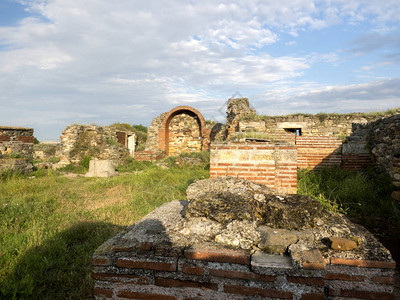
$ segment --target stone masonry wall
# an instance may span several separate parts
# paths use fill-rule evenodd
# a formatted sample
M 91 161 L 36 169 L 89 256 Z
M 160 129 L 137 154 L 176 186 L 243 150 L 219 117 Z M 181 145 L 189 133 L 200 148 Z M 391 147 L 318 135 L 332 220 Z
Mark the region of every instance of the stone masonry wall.
M 0 157 L 3 155 L 11 154 L 11 153 L 15 154 L 17 153 L 25 157 L 32 157 L 33 153 L 34 136 L 33 135 L 34 130 L 30 128 L 14 127 L 8 127 L 0 126 Z
M 8 170 L 17 171 L 24 173 L 28 173 L 33 170 L 33 166 L 30 161 L 33 156 L 33 152 L 34 138 L 33 134 L 34 130 L 30 128 L 14 127 L 10 127 L 0 126 L 0 171 L 4 170 Z
M 213 178 L 221 176 L 231 176 L 249 180 L 258 183 L 264 184 L 280 193 L 288 193 L 292 194 L 297 192 L 297 151 L 295 146 L 286 144 L 250 143 L 212 143 L 210 147 L 210 177 Z
M 365 125 L 377 121 L 385 115 L 372 115 L 355 113 L 353 114 L 327 114 L 305 115 L 270 116 L 258 116 L 263 120 L 253 120 L 248 118 L 240 119 L 239 124 L 237 128 L 243 131 L 250 130 L 263 131 L 269 134 L 280 133 L 285 132 L 285 130 L 292 129 L 301 128 L 301 134 L 305 136 L 334 136 L 343 138 L 351 135 L 359 125 Z M 264 130 L 261 129 L 264 125 Z
M 73 125 L 68 127 L 62 132 L 61 141 L 61 153 L 58 154 L 61 156 L 61 161 L 63 164 L 74 163 L 79 163 L 85 156 L 98 159 L 107 159 L 112 160 L 115 165 L 117 165 L 121 163 L 123 159 L 129 157 L 129 150 L 118 142 L 118 138 L 116 132 L 110 128 L 105 126 L 104 127 L 95 125 Z
M 148 136 L 145 151 L 136 152 L 135 159 L 140 160 L 156 160 L 167 156 L 178 155 L 183 152 L 195 152 L 208 150 L 212 131 L 213 125 L 206 123 L 200 112 L 193 108 L 188 106 L 178 106 L 163 114 L 153 119 L 148 131 Z
M 197 152 L 201 151 L 202 147 L 201 135 L 200 128 L 198 121 L 195 117 L 182 113 L 172 118 L 169 125 L 169 156 L 175 156 L 185 152 Z
M 371 124 L 369 141 L 373 156 L 374 161 L 380 171 L 387 173 L 393 180 L 394 185 L 398 188 L 400 188 L 400 114 L 390 117 L 381 119 Z

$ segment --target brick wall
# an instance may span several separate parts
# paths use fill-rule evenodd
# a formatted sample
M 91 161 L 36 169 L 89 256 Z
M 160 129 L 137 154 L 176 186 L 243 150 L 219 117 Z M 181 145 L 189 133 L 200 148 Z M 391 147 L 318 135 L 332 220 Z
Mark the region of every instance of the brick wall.
M 341 166 L 342 156 L 342 141 L 332 137 L 324 136 L 326 137 L 310 136 L 296 136 L 296 144 L 298 152 L 297 156 L 299 168 L 309 168 L 311 169 L 325 167 Z
M 281 193 L 297 193 L 297 167 L 296 146 L 286 144 L 252 143 L 212 143 L 210 147 L 210 178 L 221 176 L 231 176 L 246 179 L 255 182 L 265 184 L 270 187 Z
M 16 127 L 10 127 L 0 126 L 0 156 L 9 154 L 14 153 L 18 153 L 25 157 L 31 157 L 33 154 L 33 150 L 34 138 L 33 134 L 34 130 L 30 128 Z

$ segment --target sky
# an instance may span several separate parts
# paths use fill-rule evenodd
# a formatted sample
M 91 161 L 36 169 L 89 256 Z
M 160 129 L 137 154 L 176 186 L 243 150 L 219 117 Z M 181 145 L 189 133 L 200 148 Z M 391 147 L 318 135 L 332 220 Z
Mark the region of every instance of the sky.
M 376 111 L 400 107 L 400 0 L 394 0 L 263 0 L 229 1 L 205 0 L 145 0 L 0 0 L 0 126 L 33 127 L 38 140 L 58 140 L 62 130 L 71 123 L 107 125 L 117 122 L 149 126 L 153 118 L 179 105 L 189 105 L 199 110 L 206 119 L 224 122 L 227 100 L 232 97 L 247 97 L 258 114 L 271 115 L 298 113 Z

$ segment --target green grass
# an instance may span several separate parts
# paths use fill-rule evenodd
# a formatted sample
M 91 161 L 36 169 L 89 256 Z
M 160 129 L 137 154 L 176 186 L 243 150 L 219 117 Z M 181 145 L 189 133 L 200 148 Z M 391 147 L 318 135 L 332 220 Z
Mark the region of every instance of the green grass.
M 148 163 L 135 166 L 142 172 L 130 173 L 111 178 L 89 178 L 81 177 L 69 178 L 50 170 L 40 170 L 29 176 L 7 174 L 0 182 L 0 299 L 92 299 L 93 282 L 90 277 L 92 254 L 99 245 L 162 204 L 174 200 L 185 199 L 186 187 L 196 179 L 208 177 L 208 172 L 203 166 L 188 168 L 173 168 L 165 170 Z
M 395 236 L 400 232 L 400 206 L 391 197 L 391 193 L 394 189 L 389 177 L 383 174 L 376 173 L 372 167 L 360 172 L 354 172 L 345 170 L 338 168 L 325 168 L 318 171 L 299 170 L 298 175 L 298 193 L 300 194 L 313 196 L 321 202 L 323 206 L 331 210 L 344 213 L 352 220 L 357 223 L 361 224 L 374 233 L 379 233 L 380 235 Z
M 174 167 L 172 163 L 169 169 L 163 169 L 151 163 L 131 160 L 118 168 L 120 176 L 109 178 L 66 177 L 55 171 L 41 169 L 28 176 L 4 172 L 0 177 L 0 299 L 92 299 L 93 282 L 90 277 L 91 267 L 91 257 L 98 246 L 163 203 L 175 200 L 185 199 L 186 187 L 196 179 L 208 177 L 207 162 L 208 157 L 206 153 L 182 155 L 200 157 L 206 163 L 197 167 Z M 299 170 L 298 187 L 299 193 L 314 196 L 328 209 L 344 213 L 351 219 L 365 226 L 375 233 L 394 236 L 400 232 L 400 217 L 399 206 L 389 197 L 393 188 L 388 178 L 369 169 L 362 173 L 356 173 L 334 168 L 317 171 Z

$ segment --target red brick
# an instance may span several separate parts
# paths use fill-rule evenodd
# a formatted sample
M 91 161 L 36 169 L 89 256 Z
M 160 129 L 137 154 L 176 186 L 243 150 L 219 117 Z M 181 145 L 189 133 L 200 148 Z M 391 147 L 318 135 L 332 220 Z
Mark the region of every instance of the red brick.
M 247 252 L 239 250 L 221 249 L 186 249 L 184 252 L 185 257 L 188 259 L 207 261 L 218 262 L 222 262 L 249 265 L 249 255 Z
M 0 141 L 10 141 L 10 136 L 6 135 L 0 135 Z
M 218 289 L 218 285 L 213 283 L 202 282 L 198 282 L 186 280 L 169 279 L 165 278 L 156 278 L 154 283 L 158 286 L 169 287 L 188 287 L 192 288 L 209 289 L 217 291 Z
M 17 140 L 22 142 L 25 143 L 34 143 L 34 137 L 32 136 L 19 136 L 18 135 Z
M 364 281 L 365 277 L 361 275 L 352 275 L 346 274 L 332 273 L 329 273 L 325 274 L 325 279 L 329 280 L 333 280 L 350 281 Z
M 353 266 L 361 267 L 374 268 L 380 268 L 395 269 L 396 265 L 397 264 L 393 261 L 382 261 L 362 260 L 354 260 L 339 258 L 331 258 L 331 264 L 335 264 Z
M 210 166 L 210 171 L 216 171 L 214 172 L 220 171 L 224 171 L 228 168 L 220 167 L 218 167 Z
M 112 297 L 112 290 L 108 289 L 98 288 L 94 288 L 94 295 L 97 296 L 95 295 L 101 296 Z
M 148 278 L 142 276 L 130 275 L 122 274 L 102 273 L 92 273 L 92 279 L 97 280 L 106 281 L 119 282 L 124 281 L 128 281 L 135 284 L 145 285 L 149 284 L 149 282 Z
M 304 269 L 313 269 L 311 270 L 325 269 L 325 262 L 321 254 L 318 249 L 311 249 L 313 250 L 306 251 L 304 252 L 303 257 L 304 261 L 303 265 L 302 265 Z
M 302 277 L 288 276 L 287 278 L 288 282 L 300 284 L 313 285 L 317 285 L 322 286 L 326 283 L 325 282 L 323 278 L 315 277 Z
M 256 146 L 255 148 L 258 150 L 275 150 L 275 146 Z
M 252 280 L 261 281 L 271 282 L 275 281 L 275 277 L 273 276 L 262 275 L 251 272 L 236 271 L 217 269 L 210 269 L 209 271 L 211 276 L 223 277 L 227 278 L 240 279 Z
M 324 300 L 325 298 L 324 294 L 320 294 L 314 293 L 312 294 L 303 294 L 301 298 L 299 299 L 302 300 Z
M 176 271 L 177 267 L 176 263 L 150 262 L 152 261 L 141 261 L 121 260 L 117 260 L 116 265 L 119 267 L 131 268 L 136 269 L 146 269 L 150 270 L 167 271 Z
M 97 266 L 106 266 L 111 264 L 110 260 L 107 258 L 94 258 L 92 261 L 92 265 Z
M 195 275 L 202 275 L 203 273 L 203 268 L 199 267 L 187 266 L 189 265 L 183 265 L 183 270 L 182 268 L 183 273 L 185 273 Z
M 346 290 L 341 290 L 339 296 L 344 297 L 349 297 L 361 299 L 370 299 L 389 300 L 393 300 L 395 296 L 391 293 L 378 292 L 366 291 Z
M 378 277 L 374 277 L 373 276 L 372 281 L 379 284 L 390 285 L 394 285 L 395 283 L 395 279 L 392 277 L 386 277 L 376 276 Z
M 230 166 L 233 164 L 229 163 L 217 163 L 217 166 Z
M 141 292 L 121 291 L 117 294 L 118 297 L 122 297 L 130 299 L 150 300 L 155 300 L 153 299 L 162 300 L 176 300 L 178 299 L 174 296 L 158 294 L 149 293 Z
M 238 286 L 232 285 L 225 285 L 224 287 L 224 291 L 228 293 L 244 295 L 257 295 L 265 297 L 276 298 L 292 299 L 293 295 L 291 292 L 280 291 L 278 290 L 264 289 L 253 287 Z

